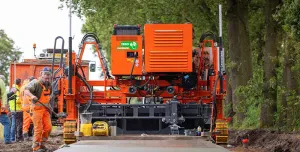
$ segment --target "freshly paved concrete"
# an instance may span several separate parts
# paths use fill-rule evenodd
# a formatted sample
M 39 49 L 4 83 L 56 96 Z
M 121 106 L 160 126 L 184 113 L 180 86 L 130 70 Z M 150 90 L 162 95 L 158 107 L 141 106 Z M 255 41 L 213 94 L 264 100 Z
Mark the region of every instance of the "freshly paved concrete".
M 128 140 L 121 139 L 113 140 L 114 139 L 106 140 L 82 140 L 75 143 L 68 146 L 70 147 L 64 147 L 54 152 L 100 152 L 98 151 L 105 152 L 201 152 L 229 152 L 224 148 L 214 144 L 202 138 L 192 139 L 188 140 L 176 139 L 173 140 L 169 138 L 167 139 L 149 140 L 143 140 L 138 139 Z

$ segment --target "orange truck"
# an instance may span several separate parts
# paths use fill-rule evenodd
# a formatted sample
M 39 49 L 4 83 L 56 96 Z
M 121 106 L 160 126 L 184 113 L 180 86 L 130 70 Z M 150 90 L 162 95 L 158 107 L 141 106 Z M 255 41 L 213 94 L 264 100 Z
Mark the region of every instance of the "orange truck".
M 46 66 L 51 68 L 53 60 L 52 61 L 53 51 L 54 49 L 45 49 L 44 48 L 43 52 L 36 57 L 36 59 L 25 59 L 21 62 L 16 63 L 16 73 L 15 75 L 14 65 L 13 61 L 10 65 L 10 72 L 9 87 L 11 88 L 14 83 L 15 76 L 16 74 L 16 78 L 21 78 L 22 82 L 26 79 L 32 76 L 36 77 L 37 79 L 40 75 L 40 71 Z M 60 58 L 61 54 L 55 54 L 54 66 L 54 70 L 55 70 L 59 68 L 60 60 L 57 58 Z M 90 65 L 86 62 L 84 62 L 82 66 L 87 78 L 89 77 L 89 69 L 88 65 Z M 69 50 L 65 49 L 63 51 L 63 62 L 66 62 L 65 61 L 66 56 L 65 53 Z M 61 75 L 63 70 L 60 70 L 57 74 L 57 75 Z M 57 51 L 54 52 L 61 52 L 61 49 L 55 49 Z
M 63 51 L 60 49 L 44 49 L 43 52 L 36 56 L 36 59 L 25 59 L 22 61 L 15 64 L 13 61 L 10 65 L 10 74 L 9 85 L 10 89 L 13 85 L 16 78 L 20 78 L 22 80 L 22 84 L 24 80 L 29 78 L 29 77 L 33 76 L 38 79 L 40 75 L 40 71 L 45 67 L 49 67 L 50 68 L 54 67 L 53 69 L 54 73 L 56 70 L 59 71 L 54 75 L 57 77 L 62 76 L 68 67 L 66 65 L 66 54 L 68 51 L 67 49 L 63 49 Z M 53 106 L 54 111 L 62 111 L 63 109 L 63 98 L 57 97 L 56 96 L 57 99 Z M 86 77 L 88 80 L 89 76 L 89 62 L 84 60 L 81 64 L 82 70 L 81 68 L 80 72 L 81 74 L 81 69 L 85 74 Z M 61 66 L 61 71 L 56 69 L 59 69 Z M 59 58 L 62 56 L 61 60 Z M 54 60 L 53 56 L 55 56 Z M 34 47 L 35 49 L 35 44 Z

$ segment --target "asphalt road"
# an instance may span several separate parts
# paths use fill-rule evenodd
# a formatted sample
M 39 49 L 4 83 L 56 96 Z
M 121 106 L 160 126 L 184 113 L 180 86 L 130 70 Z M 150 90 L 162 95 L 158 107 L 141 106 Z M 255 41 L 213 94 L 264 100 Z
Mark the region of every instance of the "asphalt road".
M 101 151 L 106 152 L 201 152 L 229 152 L 228 150 L 222 147 L 212 143 L 202 138 L 197 139 L 189 140 L 83 140 L 73 144 L 69 145 L 69 147 L 64 147 L 55 151 L 56 152 L 97 152 Z

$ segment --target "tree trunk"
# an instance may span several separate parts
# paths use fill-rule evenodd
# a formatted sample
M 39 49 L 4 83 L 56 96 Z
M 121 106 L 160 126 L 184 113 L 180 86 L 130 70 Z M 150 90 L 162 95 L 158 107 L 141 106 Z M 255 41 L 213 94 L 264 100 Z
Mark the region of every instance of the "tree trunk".
M 261 66 L 263 62 L 263 42 L 264 44 L 263 40 L 264 34 L 263 32 L 259 32 L 258 34 L 257 32 L 258 38 L 258 54 L 257 61 L 257 65 Z M 259 28 L 262 29 L 263 29 L 263 27 Z
M 233 108 L 233 102 L 232 104 L 233 98 L 233 94 L 230 80 L 228 78 L 230 78 L 230 74 L 229 72 L 225 72 L 227 73 L 227 83 L 226 93 L 225 108 L 226 106 L 225 113 L 226 111 L 225 116 L 228 117 L 230 113 L 234 111 Z M 228 122 L 231 124 L 232 124 L 233 121 Z
M 284 41 L 284 62 L 283 79 L 282 84 L 284 92 L 282 96 L 281 104 L 281 108 L 279 118 L 279 127 L 282 128 L 286 126 L 287 126 L 288 119 L 287 115 L 288 101 L 288 97 L 290 92 L 292 88 L 291 83 L 291 65 L 289 61 L 290 59 L 290 53 L 289 53 L 292 46 L 291 46 L 288 38 L 290 37 L 286 35 L 286 39 Z
M 262 128 L 266 128 L 271 127 L 275 125 L 274 116 L 274 115 L 277 110 L 277 77 L 276 68 L 278 64 L 277 58 L 278 54 L 277 45 L 278 45 L 277 36 L 278 23 L 274 20 L 272 15 L 275 13 L 276 9 L 280 2 L 280 0 L 266 0 L 265 12 L 266 26 L 266 39 L 264 53 L 264 78 L 263 92 L 264 100 L 261 107 L 260 121 L 260 125 Z
M 293 97 L 291 101 L 290 99 L 288 103 L 289 105 L 288 111 L 290 111 L 290 116 L 288 113 L 288 122 L 287 126 L 290 126 L 293 131 L 298 130 L 300 129 L 296 127 L 298 126 L 298 127 L 300 126 L 296 124 L 299 123 L 300 113 L 299 108 L 300 110 L 299 97 L 297 100 L 296 96 L 300 97 L 300 90 L 299 75 L 299 71 L 291 71 L 291 82 L 290 87 L 292 91 L 295 91 L 295 94 L 293 94 Z M 293 61 L 297 60 L 295 56 L 293 56 Z M 300 66 L 294 63 L 290 63 L 295 66 Z M 293 108 L 290 108 L 291 107 Z
M 230 74 L 231 84 L 233 95 L 232 99 L 233 99 L 234 110 L 237 112 L 237 118 L 238 124 L 244 119 L 245 115 L 245 111 L 242 104 L 240 104 L 244 99 L 240 96 L 238 96 L 235 92 L 238 87 L 247 85 L 247 83 L 252 77 L 252 54 L 250 48 L 250 44 L 248 28 L 248 1 L 231 0 L 227 0 L 228 8 L 228 24 L 229 50 L 229 55 L 230 61 L 235 64 Z
M 300 114 L 299 110 L 300 108 L 299 101 L 300 100 L 295 97 L 300 95 L 299 88 L 300 88 L 299 79 L 299 71 L 295 70 L 292 70 L 293 67 L 298 66 L 297 61 L 299 57 L 299 55 L 297 55 L 296 47 L 294 43 L 292 43 L 290 46 L 288 59 L 288 63 L 289 71 L 286 72 L 288 72 L 287 89 L 285 89 L 289 91 L 287 97 L 287 106 L 288 104 L 287 111 L 287 122 L 286 127 L 287 125 L 288 129 L 292 130 L 296 129 L 298 121 L 299 121 Z M 295 41 L 289 40 L 287 41 L 291 42 L 294 42 Z

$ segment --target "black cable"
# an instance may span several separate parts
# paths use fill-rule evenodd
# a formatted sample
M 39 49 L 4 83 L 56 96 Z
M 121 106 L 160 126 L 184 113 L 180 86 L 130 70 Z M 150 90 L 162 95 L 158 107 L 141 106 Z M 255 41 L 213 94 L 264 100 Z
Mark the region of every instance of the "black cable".
M 137 88 L 141 88 L 148 84 L 151 78 L 150 78 L 145 82 L 146 83 L 140 86 L 136 86 Z
M 132 76 L 134 68 L 134 67 L 137 57 L 137 53 L 135 53 L 134 58 L 134 62 L 133 62 L 130 74 L 130 79 L 132 86 L 133 84 L 132 80 L 133 78 L 133 74 Z M 140 86 L 133 85 L 136 86 L 134 87 L 141 88 L 148 84 L 151 78 L 150 78 L 145 82 L 146 83 Z
M 90 100 L 88 100 L 88 102 L 84 109 L 84 112 L 85 114 L 90 107 L 92 103 L 93 95 L 93 91 L 91 87 L 86 80 L 87 79 L 85 79 L 77 72 L 76 71 L 76 76 L 80 78 L 85 84 L 87 86 L 90 93 Z
M 98 45 L 98 48 L 101 56 L 103 60 L 102 59 L 106 73 L 106 75 L 108 78 L 112 78 L 108 69 L 107 63 L 105 62 L 107 62 L 106 58 L 103 53 L 102 54 L 100 42 L 97 36 L 95 35 L 97 34 L 91 33 L 87 33 L 87 35 L 86 33 L 82 39 L 81 44 L 83 44 L 87 38 L 91 37 L 95 40 Z M 79 50 L 78 55 L 82 54 L 81 53 L 81 50 Z
M 217 42 L 217 39 L 215 34 L 210 31 L 206 32 L 201 35 L 199 42 L 200 40 L 200 43 L 202 43 L 206 37 L 211 36 L 213 38 L 214 42 Z
M 131 98 L 130 96 L 128 103 L 129 104 L 130 104 Z
M 134 68 L 135 62 L 136 62 L 137 54 L 135 51 L 134 58 L 134 62 L 133 62 L 130 74 L 130 80 L 133 85 L 132 80 L 132 76 Z
M 81 64 L 78 64 L 77 63 L 77 67 L 78 69 L 78 65 L 80 66 L 79 67 L 83 75 L 83 79 L 84 77 L 86 80 L 86 77 Z

